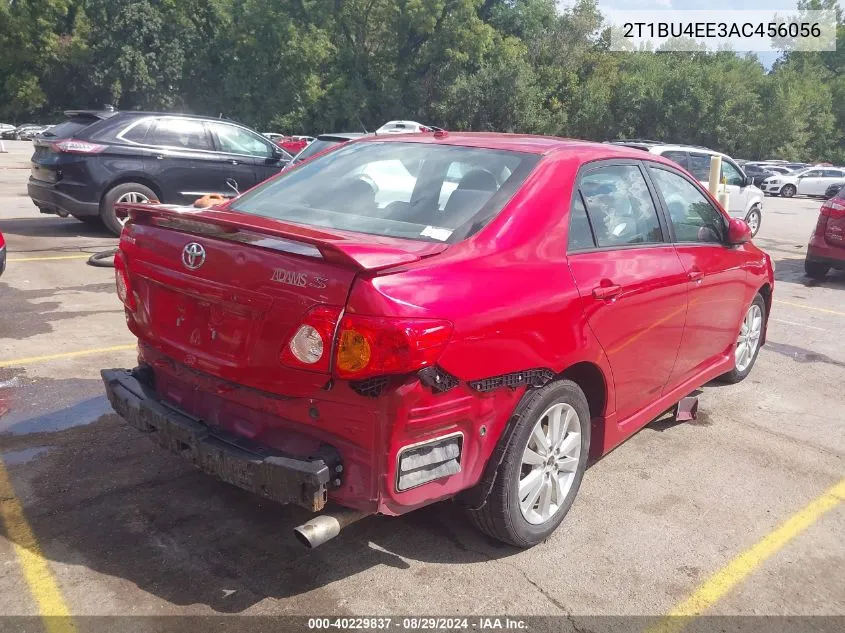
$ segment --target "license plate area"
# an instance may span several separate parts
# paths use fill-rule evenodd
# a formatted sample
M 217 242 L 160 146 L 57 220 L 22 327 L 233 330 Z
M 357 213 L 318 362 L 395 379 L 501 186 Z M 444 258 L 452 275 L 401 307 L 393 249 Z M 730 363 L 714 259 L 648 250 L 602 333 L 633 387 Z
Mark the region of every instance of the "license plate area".
M 244 308 L 235 308 L 213 301 L 178 292 L 156 284 L 152 284 L 153 293 L 150 309 L 151 325 L 156 336 L 178 347 L 235 360 L 243 357 L 256 316 Z

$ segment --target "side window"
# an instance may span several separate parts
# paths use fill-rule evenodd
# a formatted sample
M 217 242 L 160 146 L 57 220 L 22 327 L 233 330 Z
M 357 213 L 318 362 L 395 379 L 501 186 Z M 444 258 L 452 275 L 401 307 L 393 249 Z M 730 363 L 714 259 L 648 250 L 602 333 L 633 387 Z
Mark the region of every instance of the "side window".
M 845 172 L 840 171 L 836 170 L 823 170 L 824 177 L 831 178 L 840 178 L 845 177 Z
M 721 170 L 722 179 L 729 185 L 742 186 L 744 179 L 740 171 L 732 164 L 723 159 Z
M 689 163 L 687 153 L 683 151 L 667 151 L 662 154 L 662 156 L 678 164 L 685 169 L 689 170 Z
M 688 170 L 697 180 L 704 182 L 709 181 L 710 172 L 711 156 L 707 154 L 694 153 L 690 153 L 689 158 L 690 164 Z
M 594 248 L 595 244 L 586 209 L 580 195 L 576 191 L 576 195 L 570 210 L 570 218 L 568 240 L 568 250 L 573 251 L 585 249 Z
M 725 225 L 724 217 L 694 185 L 681 176 L 664 169 L 650 167 L 650 172 L 656 185 L 663 195 L 668 211 L 669 219 L 673 227 L 676 241 L 687 242 L 721 243 Z
M 598 247 L 608 247 L 639 244 L 660 243 L 663 239 L 656 209 L 644 178 L 637 165 L 619 165 L 599 168 L 586 174 L 581 180 L 580 189 L 595 236 Z
M 148 133 L 151 127 L 154 119 L 148 118 L 133 122 L 122 134 L 123 138 L 128 141 L 141 144 L 145 142 Z
M 256 135 L 242 128 L 231 125 L 220 123 L 212 123 L 210 124 L 216 135 L 222 152 L 255 156 L 269 159 L 272 155 L 272 150 L 268 143 L 263 140 Z
M 804 177 L 811 177 L 815 178 L 817 177 L 821 177 L 823 172 L 820 170 L 813 170 L 800 174 Z
M 151 144 L 162 146 L 188 149 L 209 150 L 213 149 L 208 135 L 202 122 L 197 120 L 174 118 L 161 118 L 156 121 L 155 129 L 152 136 Z

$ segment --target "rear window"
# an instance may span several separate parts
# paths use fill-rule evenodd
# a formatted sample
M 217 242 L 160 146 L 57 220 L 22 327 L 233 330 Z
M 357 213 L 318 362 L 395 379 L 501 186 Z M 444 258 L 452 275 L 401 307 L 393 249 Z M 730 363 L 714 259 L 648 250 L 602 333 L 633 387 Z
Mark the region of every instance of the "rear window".
M 62 123 L 56 125 L 43 133 L 42 137 L 55 138 L 71 138 L 79 135 L 81 131 L 99 120 L 95 117 L 87 116 L 75 116 Z
M 412 143 L 367 142 L 351 144 L 316 159 L 259 186 L 235 201 L 232 208 L 238 211 L 301 224 L 427 241 L 452 242 L 480 229 L 496 215 L 519 187 L 539 159 L 537 155 L 498 150 Z
M 316 154 L 328 148 L 341 143 L 339 140 L 330 140 L 318 139 L 315 140 L 300 152 L 296 156 L 294 162 L 297 163 L 307 159 Z

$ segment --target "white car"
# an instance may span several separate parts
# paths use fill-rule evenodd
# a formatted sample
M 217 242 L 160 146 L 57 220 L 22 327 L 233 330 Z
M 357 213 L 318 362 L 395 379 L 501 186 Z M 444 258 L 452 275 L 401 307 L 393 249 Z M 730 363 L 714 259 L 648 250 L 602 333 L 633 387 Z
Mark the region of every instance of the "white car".
M 832 167 L 813 167 L 788 174 L 771 177 L 762 182 L 762 189 L 766 194 L 777 195 L 789 198 L 796 195 L 819 196 L 824 196 L 827 189 L 830 185 L 845 179 L 845 169 Z
M 611 143 L 640 149 L 663 156 L 677 163 L 687 170 L 705 186 L 709 187 L 710 162 L 712 156 L 718 155 L 722 157 L 721 180 L 726 183 L 724 187 L 729 196 L 729 206 L 727 210 L 731 216 L 746 220 L 754 236 L 758 231 L 762 221 L 763 191 L 752 184 L 752 179 L 748 177 L 735 161 L 727 155 L 706 148 L 695 146 L 665 144 L 656 141 L 638 140 L 619 140 Z
M 375 135 L 392 134 L 419 133 L 436 131 L 438 128 L 424 125 L 414 121 L 401 121 L 400 120 L 387 122 L 375 131 Z

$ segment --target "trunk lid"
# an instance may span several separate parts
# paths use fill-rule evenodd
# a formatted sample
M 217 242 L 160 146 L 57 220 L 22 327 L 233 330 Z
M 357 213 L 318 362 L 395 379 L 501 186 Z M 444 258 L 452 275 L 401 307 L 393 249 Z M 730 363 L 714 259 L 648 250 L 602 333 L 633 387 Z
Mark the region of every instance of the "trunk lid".
M 163 205 L 120 205 L 119 212 L 128 212 L 132 220 L 121 238 L 121 249 L 125 255 L 131 287 L 139 302 L 131 326 L 136 335 L 179 363 L 236 383 L 283 395 L 300 396 L 326 384 L 329 374 L 288 368 L 280 363 L 280 354 L 309 310 L 317 305 L 344 307 L 357 274 L 412 262 L 445 249 L 446 245 L 331 231 L 289 224 L 246 214 Z

